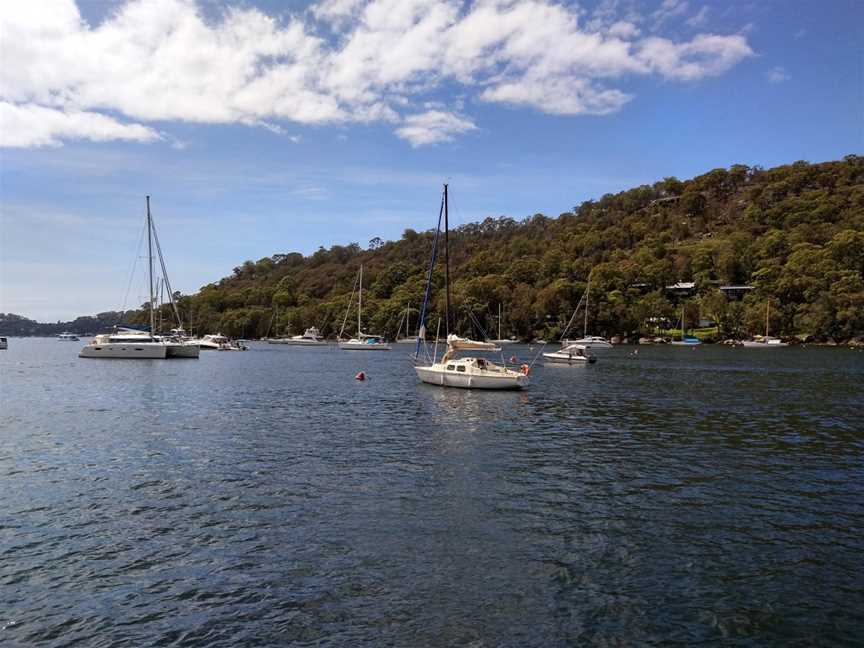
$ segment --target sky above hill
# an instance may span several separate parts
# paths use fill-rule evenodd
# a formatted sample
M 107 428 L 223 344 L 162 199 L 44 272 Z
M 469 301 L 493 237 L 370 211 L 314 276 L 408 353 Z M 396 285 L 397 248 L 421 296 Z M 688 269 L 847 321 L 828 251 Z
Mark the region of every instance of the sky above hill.
M 864 5 L 854 0 L 725 2 L 691 0 L 563 2 L 548 0 L 323 0 L 314 4 L 292 0 L 128 0 L 6 0 L 0 8 L 0 309 L 47 321 L 137 305 L 146 299 L 136 278 L 126 298 L 148 193 L 174 287 L 187 293 L 229 274 L 242 261 L 290 251 L 309 253 L 322 246 L 398 238 L 405 228 L 433 228 L 443 181 L 450 181 L 454 225 L 493 216 L 557 215 L 586 200 L 670 176 L 685 178 L 733 163 L 768 166 L 795 161 L 835 159 L 864 150 L 862 66 Z

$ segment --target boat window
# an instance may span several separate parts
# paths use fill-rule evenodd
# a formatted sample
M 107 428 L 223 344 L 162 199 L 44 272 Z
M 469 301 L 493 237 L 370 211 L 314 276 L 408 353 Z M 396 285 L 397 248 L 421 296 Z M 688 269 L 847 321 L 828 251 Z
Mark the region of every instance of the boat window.
M 452 365 L 447 365 L 446 370 L 449 371 L 454 371 L 455 369 L 455 365 L 454 365 L 450 364 Z
M 463 365 L 461 365 L 457 367 L 457 371 L 460 372 L 465 372 L 466 370 L 465 366 Z

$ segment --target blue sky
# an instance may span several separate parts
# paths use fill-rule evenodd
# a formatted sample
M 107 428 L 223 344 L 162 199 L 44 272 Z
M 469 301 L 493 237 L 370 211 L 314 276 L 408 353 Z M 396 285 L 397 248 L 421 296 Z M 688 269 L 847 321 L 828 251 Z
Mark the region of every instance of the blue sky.
M 430 0 L 327 0 L 317 3 L 190 0 L 4 2 L 0 13 L 0 273 L 0 309 L 47 321 L 121 308 L 143 218 L 145 193 L 150 195 L 174 287 L 187 293 L 229 274 L 242 261 L 290 251 L 312 252 L 320 245 L 398 238 L 405 228 L 427 229 L 435 223 L 441 182 L 450 180 L 455 224 L 500 215 L 522 218 L 538 212 L 555 216 L 582 201 L 672 175 L 685 178 L 731 163 L 771 166 L 801 159 L 820 161 L 862 152 L 864 6 L 853 1 L 720 3 L 696 1 L 559 3 L 548 0 L 483 0 L 473 3 Z M 143 301 L 134 291 L 127 306 Z

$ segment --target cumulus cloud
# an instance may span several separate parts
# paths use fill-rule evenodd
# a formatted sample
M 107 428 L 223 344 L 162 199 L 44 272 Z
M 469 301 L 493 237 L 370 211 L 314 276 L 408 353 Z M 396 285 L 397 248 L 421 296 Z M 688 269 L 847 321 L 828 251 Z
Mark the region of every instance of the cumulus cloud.
M 423 113 L 411 115 L 405 118 L 403 125 L 396 129 L 396 134 L 401 138 L 406 140 L 414 147 L 453 140 L 456 135 L 476 129 L 476 125 L 468 119 L 452 113 L 438 110 L 430 110 Z
M 125 124 L 99 113 L 72 110 L 68 112 L 36 105 L 16 105 L 0 100 L 0 146 L 12 148 L 26 148 L 48 146 L 60 146 L 63 139 L 83 139 L 100 142 L 112 140 L 126 140 L 144 142 L 161 139 L 159 133 L 152 129 L 139 124 Z
M 52 146 L 73 138 L 151 140 L 160 138 L 153 122 L 235 123 L 262 126 L 276 133 L 288 132 L 283 124 L 348 124 L 354 122 L 392 123 L 396 133 L 414 146 L 445 141 L 476 127 L 468 117 L 438 110 L 417 113 L 430 97 L 450 94 L 481 101 L 527 107 L 557 115 L 604 114 L 621 109 L 632 97 L 623 87 L 626 77 L 653 75 L 676 81 L 691 81 L 724 73 L 753 52 L 744 35 L 698 34 L 689 40 L 677 41 L 656 34 L 645 38 L 638 25 L 647 21 L 659 29 L 665 21 L 688 10 L 687 0 L 663 0 L 656 11 L 642 17 L 618 12 L 614 2 L 606 2 L 585 25 L 578 9 L 547 0 L 324 0 L 299 14 L 277 18 L 245 4 L 205 17 L 198 0 L 127 0 L 94 26 L 83 20 L 74 0 L 7 0 L 0 16 L 0 95 L 6 122 L 19 126 L 11 135 L 4 126 L 4 142 L 13 146 Z M 36 114 L 51 115 L 44 120 L 26 118 Z

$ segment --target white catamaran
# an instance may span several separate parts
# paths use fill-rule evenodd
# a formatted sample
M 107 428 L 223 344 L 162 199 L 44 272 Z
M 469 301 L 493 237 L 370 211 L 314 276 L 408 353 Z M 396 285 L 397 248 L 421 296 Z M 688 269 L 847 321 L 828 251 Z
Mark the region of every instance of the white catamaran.
M 448 185 L 445 184 L 427 280 L 423 305 L 421 309 L 415 356 L 415 371 L 422 382 L 433 385 L 474 389 L 507 390 L 519 390 L 529 385 L 529 365 L 522 365 L 520 372 L 494 363 L 482 357 L 473 356 L 457 357 L 460 353 L 470 351 L 501 351 L 495 344 L 462 338 L 450 333 L 451 305 L 449 263 Z M 444 220 L 445 278 L 446 300 L 445 312 L 447 349 L 440 361 L 435 359 L 434 350 L 429 363 L 420 363 L 420 348 L 425 340 L 427 309 L 430 299 L 433 273 L 436 260 L 442 215 Z
M 361 315 L 362 317 L 362 280 L 363 268 L 361 264 L 359 272 L 358 306 L 357 325 L 357 333 L 356 337 L 343 341 L 342 336 L 350 309 L 353 302 L 353 291 L 339 337 L 338 345 L 340 349 L 347 350 L 390 350 L 390 345 L 381 337 L 367 334 L 362 332 Z
M 167 275 L 166 267 L 150 210 L 150 200 L 148 195 L 146 201 L 147 210 L 146 223 L 148 242 L 149 306 L 149 331 L 144 331 L 129 327 L 118 327 L 114 333 L 97 335 L 90 343 L 83 347 L 78 356 L 82 358 L 131 359 L 199 358 L 199 350 L 197 345 L 176 335 L 161 336 L 153 333 L 156 328 L 156 296 L 154 290 L 154 263 L 153 248 L 155 244 L 162 272 L 162 280 L 167 287 L 174 313 L 180 327 L 180 318 Z

